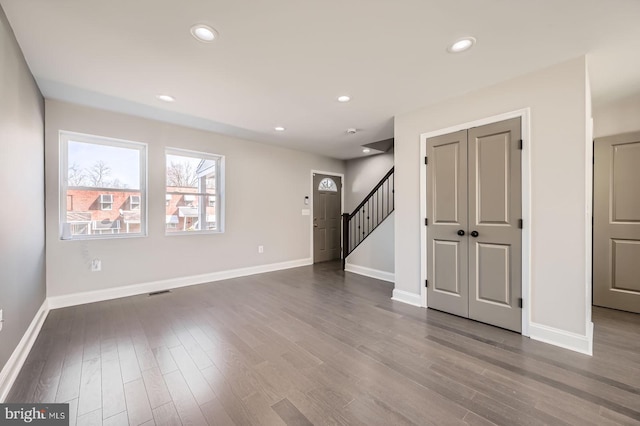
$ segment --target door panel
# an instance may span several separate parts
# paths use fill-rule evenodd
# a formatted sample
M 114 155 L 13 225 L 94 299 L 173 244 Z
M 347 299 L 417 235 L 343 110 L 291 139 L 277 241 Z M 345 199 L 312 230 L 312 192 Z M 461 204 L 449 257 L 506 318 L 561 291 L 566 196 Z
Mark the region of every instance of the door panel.
M 490 135 L 476 139 L 477 181 L 477 224 L 508 224 L 510 211 L 509 198 L 511 181 L 508 176 L 511 168 L 511 162 L 509 145 L 511 139 L 509 133 L 501 133 L 494 135 Z
M 640 142 L 635 143 L 616 145 L 613 148 L 612 193 L 613 203 L 613 222 L 629 222 L 636 223 L 640 222 L 640 202 L 638 186 L 640 185 L 638 168 L 640 164 Z
M 599 139 L 594 142 L 594 188 L 593 273 L 593 305 L 640 313 L 640 166 L 640 133 L 633 133 Z
M 612 258 L 611 260 L 613 267 L 612 291 L 618 291 L 636 293 L 640 293 L 640 241 L 624 240 L 612 240 Z
M 521 332 L 522 322 L 522 311 L 518 303 L 521 296 L 521 230 L 518 225 L 521 214 L 521 152 L 518 147 L 521 133 L 520 119 L 517 118 L 470 129 L 468 137 L 469 149 L 469 258 L 469 318 L 515 331 Z M 474 231 L 479 234 L 476 238 L 470 234 Z
M 314 263 L 322 262 L 331 260 L 340 259 L 341 251 L 341 193 L 342 185 L 341 178 L 337 176 L 330 176 L 318 174 L 313 174 L 313 181 L 314 188 L 313 201 L 313 230 Z M 323 179 L 329 179 L 336 185 L 330 186 L 324 185 L 320 188 Z
M 427 139 L 427 155 L 432 160 L 427 170 L 427 194 L 428 212 L 427 217 L 431 218 L 427 234 L 427 281 L 432 284 L 427 287 L 427 298 L 429 307 L 462 316 L 468 316 L 468 242 L 466 236 L 458 236 L 458 230 L 467 230 L 467 135 L 465 130 L 451 134 Z
M 433 219 L 434 223 L 443 224 L 459 224 L 461 221 L 459 216 L 460 212 L 460 195 L 459 169 L 461 160 L 460 151 L 460 141 L 455 141 L 433 146 L 433 166 L 434 196 L 433 202 L 434 212 Z
M 434 257 L 433 261 L 434 267 L 434 291 L 449 293 L 460 296 L 461 286 L 460 279 L 460 268 L 463 266 L 458 263 L 460 257 L 459 250 L 460 243 L 455 241 L 439 241 L 435 240 L 433 246 L 432 252 Z
M 321 229 L 317 229 L 314 233 L 314 252 L 316 251 L 321 252 L 326 251 L 327 244 L 326 243 L 326 231 Z
M 476 254 L 478 258 L 475 263 L 477 269 L 475 272 L 476 281 L 470 284 L 476 286 L 476 293 L 480 301 L 505 305 L 509 305 L 511 300 L 510 279 L 510 245 L 488 244 L 479 243 L 477 245 Z M 492 283 L 492 285 L 480 285 L 483 283 Z

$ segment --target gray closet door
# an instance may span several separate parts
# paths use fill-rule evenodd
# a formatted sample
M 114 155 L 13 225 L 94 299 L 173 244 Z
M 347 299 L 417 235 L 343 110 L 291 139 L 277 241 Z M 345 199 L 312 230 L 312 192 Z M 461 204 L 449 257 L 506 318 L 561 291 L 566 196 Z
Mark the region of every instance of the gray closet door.
M 522 256 L 520 220 L 521 216 L 521 152 L 519 145 L 521 134 L 520 118 L 518 118 L 470 129 L 468 134 L 469 150 L 469 318 L 512 330 L 521 332 L 522 313 L 518 303 L 521 296 L 521 262 Z
M 429 221 L 427 229 L 427 302 L 429 307 L 515 331 L 521 332 L 522 312 L 519 303 L 521 296 L 521 262 L 522 254 L 520 221 L 521 217 L 521 151 L 519 147 L 521 132 L 521 120 L 517 118 L 505 121 L 428 139 L 427 144 L 427 216 Z
M 633 133 L 598 139 L 595 141 L 594 190 L 593 305 L 640 313 L 640 133 Z
M 430 162 L 427 168 L 427 204 L 429 223 L 427 235 L 427 298 L 429 307 L 461 316 L 468 317 L 468 240 L 466 236 L 467 224 L 467 131 L 462 131 L 427 139 L 427 154 Z

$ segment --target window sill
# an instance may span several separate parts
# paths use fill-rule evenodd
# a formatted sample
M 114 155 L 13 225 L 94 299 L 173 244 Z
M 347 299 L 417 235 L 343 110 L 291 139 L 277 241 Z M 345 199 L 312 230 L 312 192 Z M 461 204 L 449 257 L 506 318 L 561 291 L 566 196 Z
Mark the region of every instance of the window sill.
M 61 241 L 91 241 L 113 239 L 121 239 L 142 238 L 146 238 L 147 234 L 140 233 L 138 234 L 101 234 L 81 235 L 77 235 L 69 238 L 65 238 L 59 237 L 58 240 Z

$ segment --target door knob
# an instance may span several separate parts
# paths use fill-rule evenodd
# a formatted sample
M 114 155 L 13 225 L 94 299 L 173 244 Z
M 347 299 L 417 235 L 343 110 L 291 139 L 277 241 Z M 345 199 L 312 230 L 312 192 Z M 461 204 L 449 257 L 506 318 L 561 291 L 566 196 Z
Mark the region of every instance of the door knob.
M 474 238 L 479 236 L 479 233 L 477 231 L 473 231 L 469 234 L 473 237 L 474 237 Z
M 458 230 L 457 233 L 459 236 L 463 236 L 465 235 L 465 231 L 463 230 Z
M 318 227 L 318 224 L 314 223 L 313 225 L 314 227 Z

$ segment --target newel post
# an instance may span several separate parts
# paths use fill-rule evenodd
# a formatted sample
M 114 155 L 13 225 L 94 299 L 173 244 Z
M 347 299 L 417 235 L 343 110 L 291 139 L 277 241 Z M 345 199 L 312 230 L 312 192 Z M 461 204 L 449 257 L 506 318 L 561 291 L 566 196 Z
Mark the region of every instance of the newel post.
M 346 258 L 349 253 L 349 214 L 344 212 L 342 215 L 342 225 L 343 223 L 342 230 L 343 234 L 342 243 L 342 269 L 345 269 Z

